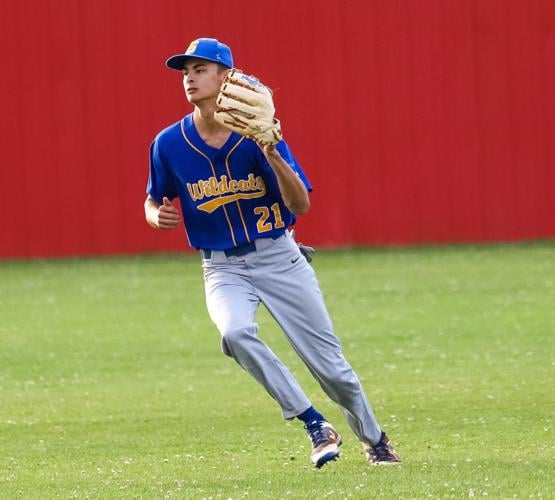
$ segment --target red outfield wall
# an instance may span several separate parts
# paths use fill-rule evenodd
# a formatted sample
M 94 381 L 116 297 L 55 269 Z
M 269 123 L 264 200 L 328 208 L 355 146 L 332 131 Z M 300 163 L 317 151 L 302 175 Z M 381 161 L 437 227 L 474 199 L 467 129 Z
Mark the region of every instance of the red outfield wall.
M 285 0 L 264 3 L 166 0 L 1 0 L 0 26 L 2 73 L 0 89 L 2 115 L 0 135 L 2 226 L 0 233 L 0 257 L 46 256 L 177 250 L 187 246 L 183 233 L 158 233 L 144 224 L 142 206 L 147 175 L 148 145 L 157 131 L 189 111 L 178 74 L 163 68 L 166 56 L 185 49 L 198 36 L 214 36 L 232 45 L 237 66 L 258 76 L 275 90 L 278 112 L 286 137 L 315 187 L 311 212 L 298 223 L 301 239 L 314 245 L 387 244 L 512 240 L 555 236 L 555 2 L 551 0 Z

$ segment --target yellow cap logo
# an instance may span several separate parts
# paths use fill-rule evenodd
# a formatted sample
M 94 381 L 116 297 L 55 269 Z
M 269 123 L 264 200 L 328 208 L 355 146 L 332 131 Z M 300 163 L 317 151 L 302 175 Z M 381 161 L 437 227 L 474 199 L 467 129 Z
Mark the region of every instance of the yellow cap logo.
M 186 51 L 185 54 L 193 54 L 196 50 L 197 47 L 199 43 L 199 39 L 192 41 Z

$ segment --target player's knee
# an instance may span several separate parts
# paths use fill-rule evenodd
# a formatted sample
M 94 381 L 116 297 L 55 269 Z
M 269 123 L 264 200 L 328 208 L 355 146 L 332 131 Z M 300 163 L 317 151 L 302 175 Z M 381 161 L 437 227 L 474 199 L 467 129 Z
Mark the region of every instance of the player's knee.
M 318 376 L 323 387 L 336 391 L 338 395 L 357 394 L 360 390 L 360 382 L 353 370 L 349 367 L 345 367 L 342 369 L 323 369 L 319 371 Z
M 226 356 L 235 357 L 234 353 L 240 350 L 248 350 L 248 345 L 252 338 L 257 333 L 257 329 L 256 325 L 249 325 L 242 327 L 228 328 L 220 332 L 222 333 L 221 345 L 222 351 Z
M 353 371 L 351 369 L 340 372 L 337 376 L 336 379 L 336 384 L 344 387 L 350 389 L 351 392 L 357 392 L 359 389 L 360 383 L 357 377 Z

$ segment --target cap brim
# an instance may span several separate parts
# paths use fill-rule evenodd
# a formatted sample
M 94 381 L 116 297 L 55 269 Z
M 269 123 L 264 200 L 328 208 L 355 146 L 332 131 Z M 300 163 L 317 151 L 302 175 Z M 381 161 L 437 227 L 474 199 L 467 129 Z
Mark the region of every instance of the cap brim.
M 184 67 L 186 60 L 192 58 L 201 59 L 219 64 L 221 64 L 226 67 L 231 68 L 231 67 L 219 60 L 215 60 L 210 58 L 204 57 L 197 55 L 189 55 L 180 54 L 169 57 L 165 64 L 168 68 L 176 70 L 181 71 Z

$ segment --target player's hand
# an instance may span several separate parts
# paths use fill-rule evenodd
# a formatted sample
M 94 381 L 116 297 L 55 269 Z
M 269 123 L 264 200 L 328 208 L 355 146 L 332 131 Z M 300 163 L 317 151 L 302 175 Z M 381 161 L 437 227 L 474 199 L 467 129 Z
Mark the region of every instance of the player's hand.
M 269 159 L 276 154 L 279 155 L 279 153 L 276 149 L 275 145 L 264 145 L 257 142 L 257 144 L 266 158 Z
M 174 229 L 178 227 L 181 221 L 181 218 L 178 210 L 171 202 L 167 197 L 163 197 L 163 204 L 159 206 L 158 212 L 157 228 L 161 229 Z

